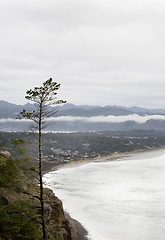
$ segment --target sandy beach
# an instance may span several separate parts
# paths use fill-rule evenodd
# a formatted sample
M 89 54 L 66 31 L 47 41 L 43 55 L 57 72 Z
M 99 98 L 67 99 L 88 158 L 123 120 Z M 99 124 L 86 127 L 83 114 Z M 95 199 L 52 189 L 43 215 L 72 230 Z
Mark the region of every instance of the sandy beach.
M 165 148 L 155 148 L 153 149 L 144 149 L 128 152 L 117 153 L 113 153 L 108 155 L 104 155 L 93 158 L 87 158 L 79 160 L 70 160 L 69 162 L 63 163 L 62 163 L 58 165 L 54 163 L 49 164 L 49 166 L 44 166 L 43 173 L 45 174 L 50 172 L 55 171 L 61 168 L 65 167 L 69 167 L 75 165 L 75 166 L 79 164 L 84 164 L 95 161 L 100 161 L 98 162 L 105 161 L 114 161 L 121 158 L 127 157 L 131 157 L 135 155 L 136 154 L 144 153 L 148 153 L 157 152 L 164 149 Z
M 120 153 L 116 153 L 109 155 L 97 157 L 98 158 L 87 159 L 76 161 L 71 161 L 68 163 L 62 164 L 58 166 L 52 166 L 52 168 L 47 170 L 45 173 L 51 172 L 63 167 L 67 168 L 68 167 L 84 164 L 91 162 L 111 161 L 120 160 L 120 158 L 131 157 L 132 157 L 136 154 L 137 155 L 143 153 L 147 153 L 151 154 L 153 151 L 153 154 L 158 154 L 155 152 L 159 152 L 159 151 L 164 149 L 160 148 L 158 149 L 144 150 L 129 152 Z M 74 219 L 67 213 L 65 213 L 66 215 L 70 220 L 76 228 L 77 232 L 78 240 L 88 240 L 88 236 L 87 238 L 88 233 L 81 223 Z

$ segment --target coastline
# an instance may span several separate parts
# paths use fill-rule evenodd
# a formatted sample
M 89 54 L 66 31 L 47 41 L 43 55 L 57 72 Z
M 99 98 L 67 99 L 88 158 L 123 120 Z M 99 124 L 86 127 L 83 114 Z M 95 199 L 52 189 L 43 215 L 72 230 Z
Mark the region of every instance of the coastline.
M 121 158 L 127 157 L 131 157 L 137 154 L 146 153 L 154 152 L 162 150 L 165 150 L 165 147 L 161 148 L 145 149 L 143 149 L 137 150 L 129 152 L 115 153 L 110 154 L 106 155 L 102 155 L 94 158 L 87 158 L 79 160 L 70 160 L 70 161 L 66 163 L 62 163 L 58 165 L 54 163 L 50 163 L 53 164 L 48 166 L 49 167 L 44 167 L 43 174 L 44 176 L 47 173 L 52 172 L 64 167 L 68 167 L 76 165 L 89 163 L 92 162 L 110 161 L 114 161 Z
M 165 148 L 155 148 L 153 149 L 143 149 L 130 152 L 116 153 L 111 154 L 103 156 L 99 156 L 95 158 L 91 158 L 79 160 L 78 161 L 74 160 L 71 160 L 70 162 L 58 165 L 59 166 L 52 166 L 52 168 L 44 172 L 44 174 L 55 171 L 59 169 L 65 167 L 69 167 L 84 164 L 92 162 L 111 161 L 119 160 L 120 158 L 131 157 L 137 154 L 145 153 L 149 153 L 156 152 L 161 150 L 165 150 Z M 81 240 L 89 240 L 88 235 L 88 231 L 84 228 L 82 224 L 75 219 L 72 218 L 69 214 L 70 213 L 65 212 L 65 215 L 68 219 L 70 223 L 70 226 L 73 230 L 74 228 L 75 233 L 77 236 L 78 237 L 74 239 Z

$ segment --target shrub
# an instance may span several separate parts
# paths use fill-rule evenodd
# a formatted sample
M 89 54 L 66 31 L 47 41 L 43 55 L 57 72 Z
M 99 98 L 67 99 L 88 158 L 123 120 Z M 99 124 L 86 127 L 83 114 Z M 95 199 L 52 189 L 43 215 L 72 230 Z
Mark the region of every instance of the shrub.
M 38 218 L 35 210 L 31 208 L 31 207 L 28 201 L 27 201 L 18 200 L 8 205 L 3 206 L 3 203 L 0 203 L 0 237 L 5 240 L 9 239 L 16 240 L 25 240 L 23 239 L 33 240 L 42 239 L 40 229 L 39 230 L 37 221 L 39 221 L 39 218 Z

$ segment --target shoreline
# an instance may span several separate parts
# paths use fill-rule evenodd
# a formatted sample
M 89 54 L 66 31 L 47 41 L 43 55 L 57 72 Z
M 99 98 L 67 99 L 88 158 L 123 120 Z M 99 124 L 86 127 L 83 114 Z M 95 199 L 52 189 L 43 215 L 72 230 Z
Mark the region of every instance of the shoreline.
M 99 156 L 95 158 L 91 158 L 79 160 L 78 161 L 74 160 L 69 161 L 71 162 L 61 164 L 57 166 L 55 166 L 50 169 L 46 171 L 44 171 L 44 175 L 51 172 L 56 171 L 61 168 L 65 167 L 69 167 L 79 165 L 88 163 L 93 162 L 110 161 L 114 161 L 121 158 L 127 157 L 131 157 L 134 155 L 144 153 L 154 152 L 162 150 L 165 150 L 165 148 L 156 148 L 152 149 L 143 149 L 130 152 L 116 153 L 111 154 L 103 156 Z M 66 218 L 68 218 L 69 222 L 70 222 L 71 228 L 76 230 L 77 238 L 77 240 L 89 240 L 88 236 L 88 232 L 83 226 L 80 222 L 75 219 L 72 218 L 68 212 L 64 211 Z
M 50 166 L 46 169 L 43 171 L 43 175 L 44 175 L 51 172 L 56 171 L 61 168 L 66 167 L 75 166 L 80 164 L 84 164 L 92 162 L 96 162 L 107 161 L 114 161 L 121 158 L 128 157 L 132 157 L 134 155 L 144 153 L 154 152 L 159 151 L 164 149 L 165 151 L 165 147 L 161 147 L 163 148 L 144 149 L 137 150 L 129 152 L 115 153 L 110 154 L 106 155 L 99 156 L 94 158 L 86 158 L 79 160 L 70 160 L 70 161 L 66 163 L 62 163 L 58 165 L 54 163 L 52 163 L 52 166 Z

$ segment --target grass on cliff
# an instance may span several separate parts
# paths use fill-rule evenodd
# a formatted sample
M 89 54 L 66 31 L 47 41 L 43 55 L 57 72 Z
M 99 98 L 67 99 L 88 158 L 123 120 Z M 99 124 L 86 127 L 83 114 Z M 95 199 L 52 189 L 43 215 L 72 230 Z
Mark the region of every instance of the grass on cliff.
M 21 240 L 25 239 L 32 240 L 37 240 L 42 239 L 41 235 L 41 231 L 38 223 L 39 219 L 37 210 L 35 209 L 34 202 L 26 197 L 24 199 L 23 195 L 25 190 L 28 190 L 23 187 L 27 185 L 27 178 L 22 174 L 12 158 L 11 157 L 7 157 L 0 153 L 0 239 L 5 240 L 11 239 L 14 240 Z

